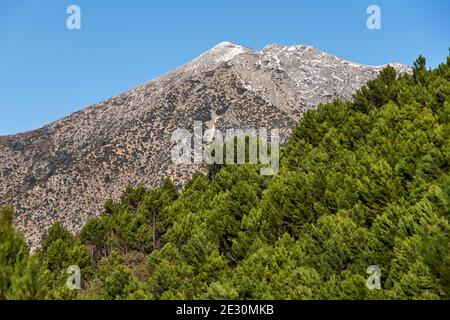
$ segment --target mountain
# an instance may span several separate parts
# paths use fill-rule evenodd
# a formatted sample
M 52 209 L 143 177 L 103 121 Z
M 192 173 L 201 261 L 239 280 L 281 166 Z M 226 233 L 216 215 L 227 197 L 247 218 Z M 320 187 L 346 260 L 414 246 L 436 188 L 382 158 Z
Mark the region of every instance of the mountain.
M 202 121 L 205 128 L 280 128 L 283 143 L 306 110 L 336 98 L 349 99 L 353 93 L 370 79 L 376 77 L 384 66 L 364 66 L 346 61 L 306 45 L 292 46 L 269 45 L 260 52 L 224 41 L 192 61 L 169 73 L 112 98 L 86 108 L 40 129 L 15 135 L 0 137 L 0 204 L 13 204 L 16 208 L 16 224 L 25 234 L 31 246 L 36 248 L 48 228 L 58 220 L 72 232 L 78 232 L 90 216 L 99 214 L 106 199 L 118 197 L 129 184 L 143 184 L 149 187 L 158 186 L 165 177 L 169 177 L 180 187 L 196 170 L 205 170 L 201 165 L 177 165 L 171 162 L 171 133 L 178 128 L 193 130 L 194 120 Z M 408 66 L 393 64 L 398 72 L 409 72 Z

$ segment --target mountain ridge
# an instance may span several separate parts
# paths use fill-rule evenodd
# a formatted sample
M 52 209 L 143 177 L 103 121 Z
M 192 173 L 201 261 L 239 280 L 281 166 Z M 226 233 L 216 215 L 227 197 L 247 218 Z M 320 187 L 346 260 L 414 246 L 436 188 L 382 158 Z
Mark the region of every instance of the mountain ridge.
M 78 232 L 89 217 L 101 213 L 102 204 L 108 197 L 117 198 L 128 184 L 143 184 L 148 187 L 158 186 L 167 175 L 180 187 L 196 171 L 205 169 L 197 165 L 175 165 L 170 162 L 170 134 L 177 128 L 192 129 L 193 120 L 203 121 L 206 129 L 211 122 L 216 129 L 237 128 L 281 128 L 282 141 L 286 141 L 292 129 L 306 110 L 337 98 L 347 99 L 367 81 L 377 76 L 384 66 L 365 66 L 343 60 L 306 45 L 292 46 L 270 45 L 259 51 L 227 42 L 222 42 L 190 62 L 136 87 L 88 107 L 38 129 L 14 135 L 0 136 L 0 175 L 3 182 L 0 186 L 0 204 L 12 204 L 17 208 L 16 224 L 25 234 L 31 246 L 36 249 L 45 231 L 57 220 L 73 232 Z M 398 73 L 409 72 L 409 67 L 393 64 Z

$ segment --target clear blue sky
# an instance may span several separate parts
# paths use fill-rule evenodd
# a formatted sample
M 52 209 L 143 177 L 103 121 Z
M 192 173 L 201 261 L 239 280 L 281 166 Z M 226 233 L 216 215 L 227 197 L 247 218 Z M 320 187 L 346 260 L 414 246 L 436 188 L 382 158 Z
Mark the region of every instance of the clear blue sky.
M 80 109 L 131 88 L 189 61 L 219 42 L 227 40 L 260 50 L 270 43 L 291 44 L 309 44 L 325 51 L 355 62 L 372 65 L 394 62 L 409 64 L 421 53 L 427 57 L 429 66 L 435 66 L 446 58 L 450 44 L 450 0 L 404 0 L 334 0 L 288 1 L 238 0 L 129 1 L 109 0 L 50 0 L 6 1 L 0 1 L 0 135 L 15 133 L 40 127 Z M 366 9 L 372 3 L 381 7 L 382 30 L 366 29 Z M 81 30 L 66 29 L 67 8 L 71 3 L 81 7 Z

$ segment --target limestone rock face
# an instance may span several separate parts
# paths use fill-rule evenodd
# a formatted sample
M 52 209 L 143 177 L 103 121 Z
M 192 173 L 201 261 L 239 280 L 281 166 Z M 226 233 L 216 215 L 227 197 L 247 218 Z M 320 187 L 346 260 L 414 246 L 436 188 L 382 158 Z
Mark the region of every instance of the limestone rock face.
M 304 111 L 336 98 L 349 99 L 353 93 L 370 79 L 376 77 L 384 66 L 364 66 L 346 61 L 306 45 L 292 46 L 269 45 L 260 52 L 224 41 L 192 61 L 167 74 L 107 100 L 91 106 L 37 130 L 10 136 L 0 136 L 0 204 L 10 204 L 16 206 L 16 224 L 24 233 L 32 248 L 36 248 L 49 226 L 58 221 L 74 233 L 80 230 L 89 217 L 100 214 L 106 199 L 118 197 L 129 184 L 143 184 L 148 187 L 157 187 L 167 175 L 180 187 L 196 171 L 205 169 L 199 165 L 176 165 L 171 160 L 171 133 L 179 127 L 192 131 L 194 120 L 202 121 L 205 129 L 213 127 L 224 131 L 228 128 L 279 128 L 284 142 Z M 409 68 L 403 65 L 393 64 L 398 72 L 409 72 Z

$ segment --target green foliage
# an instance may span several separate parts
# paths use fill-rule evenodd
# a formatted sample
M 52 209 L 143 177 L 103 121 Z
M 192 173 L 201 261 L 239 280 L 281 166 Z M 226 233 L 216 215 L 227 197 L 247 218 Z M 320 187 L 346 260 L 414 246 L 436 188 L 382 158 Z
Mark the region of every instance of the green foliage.
M 13 225 L 14 210 L 10 207 L 6 206 L 7 207 L 0 207 L 0 299 L 6 299 L 13 289 L 17 284 L 18 279 L 17 274 L 23 272 L 27 266 L 28 254 L 28 247 L 22 236 L 16 231 Z
M 25 242 L 12 225 L 13 211 L 8 207 L 0 209 L 0 298 L 105 299 L 450 299 L 450 58 L 434 70 L 427 70 L 424 57 L 418 57 L 411 75 L 397 75 L 394 68 L 387 66 L 378 77 L 356 92 L 352 101 L 335 101 L 306 112 L 283 150 L 280 171 L 272 177 L 260 176 L 259 165 L 222 165 L 211 167 L 208 176 L 196 172 L 180 194 L 170 180 L 165 180 L 160 188 L 128 187 L 118 201 L 108 200 L 101 216 L 90 219 L 78 235 L 73 236 L 58 223 L 49 230 L 39 251 L 30 259 Z M 82 292 L 68 290 L 65 285 L 69 265 L 78 265 L 82 272 Z M 367 269 L 371 264 L 380 267 L 382 290 L 371 290 L 366 287 Z
M 38 259 L 32 257 L 28 259 L 25 268 L 21 271 L 16 271 L 16 275 L 15 273 L 12 286 L 6 297 L 7 299 L 24 300 L 41 300 L 45 298 L 47 289 L 46 284 L 46 279 L 48 276 L 48 272 L 41 265 Z

